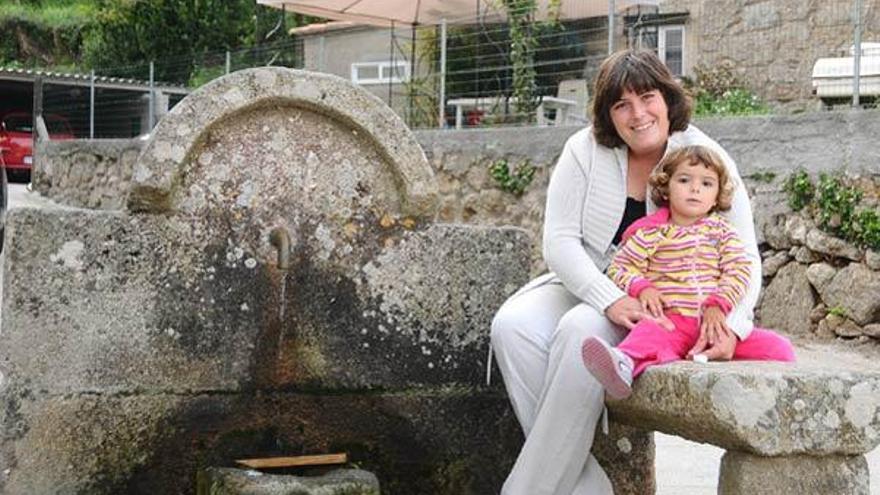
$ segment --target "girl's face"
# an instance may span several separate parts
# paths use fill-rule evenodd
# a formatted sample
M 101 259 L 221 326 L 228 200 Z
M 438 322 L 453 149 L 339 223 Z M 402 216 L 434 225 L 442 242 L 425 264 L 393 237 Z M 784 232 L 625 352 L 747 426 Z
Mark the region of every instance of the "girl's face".
M 716 172 L 699 162 L 688 161 L 678 164 L 669 181 L 669 207 L 673 222 L 679 225 L 689 225 L 706 216 L 716 204 L 719 191 L 719 178 Z
M 637 155 L 662 152 L 665 148 L 669 135 L 669 126 L 668 107 L 661 92 L 656 89 L 639 94 L 627 89 L 623 93 L 619 100 L 612 105 L 610 112 L 611 119 L 617 132 L 633 153 Z

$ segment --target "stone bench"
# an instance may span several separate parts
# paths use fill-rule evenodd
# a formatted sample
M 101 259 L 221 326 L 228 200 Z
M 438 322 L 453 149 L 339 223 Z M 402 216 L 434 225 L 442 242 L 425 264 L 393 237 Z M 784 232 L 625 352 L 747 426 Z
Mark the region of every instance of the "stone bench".
M 680 362 L 648 369 L 636 382 L 633 395 L 628 400 L 609 403 L 612 418 L 623 423 L 676 435 L 693 441 L 708 443 L 727 449 L 721 463 L 718 493 L 725 495 L 798 494 L 869 494 L 869 477 L 865 454 L 880 444 L 880 376 L 874 364 L 859 356 L 842 354 L 839 350 L 809 348 L 798 351 L 799 363 L 736 362 L 703 364 Z

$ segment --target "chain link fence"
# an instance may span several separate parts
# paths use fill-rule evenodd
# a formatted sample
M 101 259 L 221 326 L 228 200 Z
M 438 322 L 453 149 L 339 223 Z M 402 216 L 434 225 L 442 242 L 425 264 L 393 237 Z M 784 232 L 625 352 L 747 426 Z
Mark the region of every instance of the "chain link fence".
M 610 3 L 606 0 L 561 0 L 583 9 L 584 17 L 527 23 L 525 31 L 498 20 L 465 15 L 438 26 L 373 27 L 333 22 L 294 29 L 286 40 L 244 50 L 207 53 L 196 59 L 161 59 L 134 66 L 97 68 L 92 75 L 41 74 L 41 113 L 53 116 L 50 133 L 97 138 L 131 137 L 148 133 L 157 120 L 189 92 L 228 72 L 250 67 L 280 66 L 324 72 L 350 80 L 389 104 L 412 128 L 456 128 L 514 125 L 571 125 L 587 123 L 592 83 L 601 60 L 611 51 L 629 46 L 655 50 L 693 95 L 699 116 L 778 112 L 820 111 L 836 105 L 873 105 L 880 90 L 880 0 L 776 1 L 749 2 L 682 0 L 631 2 L 607 15 Z

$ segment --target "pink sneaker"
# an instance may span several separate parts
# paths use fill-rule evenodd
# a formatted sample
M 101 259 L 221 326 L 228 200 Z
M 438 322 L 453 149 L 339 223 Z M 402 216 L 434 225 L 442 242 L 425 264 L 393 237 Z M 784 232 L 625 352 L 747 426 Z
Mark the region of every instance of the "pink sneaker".
M 584 340 L 582 348 L 582 359 L 587 369 L 600 383 L 604 388 L 608 397 L 615 400 L 625 399 L 632 394 L 632 378 L 633 364 L 631 359 L 620 351 L 612 347 L 599 337 L 590 337 Z

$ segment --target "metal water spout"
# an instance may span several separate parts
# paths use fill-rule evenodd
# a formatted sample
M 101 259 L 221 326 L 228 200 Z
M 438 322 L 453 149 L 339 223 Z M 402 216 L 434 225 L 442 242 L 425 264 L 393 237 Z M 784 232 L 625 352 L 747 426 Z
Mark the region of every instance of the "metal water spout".
M 278 254 L 277 261 L 277 265 L 280 270 L 288 270 L 290 266 L 290 236 L 288 231 L 283 227 L 276 227 L 270 232 L 269 239 L 271 245 L 276 248 Z

